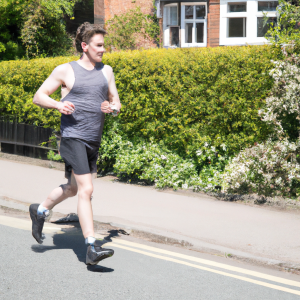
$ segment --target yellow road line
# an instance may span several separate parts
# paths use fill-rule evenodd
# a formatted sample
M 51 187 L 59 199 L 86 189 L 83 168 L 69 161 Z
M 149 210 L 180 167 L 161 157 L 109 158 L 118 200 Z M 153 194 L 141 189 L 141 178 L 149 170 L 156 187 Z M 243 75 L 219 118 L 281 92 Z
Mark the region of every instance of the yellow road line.
M 3 225 L 19 229 L 28 230 L 32 231 L 31 230 L 31 226 L 32 227 L 31 221 L 20 219 L 15 218 L 1 215 L 0 218 L 0 224 Z M 46 232 L 58 232 L 62 230 L 63 229 L 54 225 L 52 226 L 46 226 L 42 229 Z
M 258 272 L 245 269 L 224 264 L 204 259 L 199 258 L 178 253 L 157 248 L 145 245 L 135 243 L 114 238 L 112 242 L 123 245 L 137 248 L 171 256 L 191 261 L 211 266 L 228 270 L 260 278 L 284 284 L 293 286 L 300 287 L 300 282 L 295 281 L 282 278 Z
M 300 295 L 300 291 L 295 290 L 284 287 L 279 286 L 261 281 L 256 280 L 249 278 L 224 272 L 194 264 L 176 259 L 151 253 L 144 251 L 132 248 L 118 244 L 114 243 L 108 243 L 112 246 L 133 252 L 139 253 L 148 256 L 156 258 L 163 260 L 168 261 L 195 268 L 221 275 L 237 279 L 258 285 L 266 287 L 285 292 L 297 295 Z

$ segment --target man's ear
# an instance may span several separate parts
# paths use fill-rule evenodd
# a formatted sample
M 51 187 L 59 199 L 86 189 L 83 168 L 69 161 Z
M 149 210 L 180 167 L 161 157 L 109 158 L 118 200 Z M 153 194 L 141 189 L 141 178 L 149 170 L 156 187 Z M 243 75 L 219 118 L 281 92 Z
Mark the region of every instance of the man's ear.
M 87 52 L 88 50 L 88 44 L 84 42 L 83 43 L 82 41 L 81 46 L 83 50 L 83 52 Z

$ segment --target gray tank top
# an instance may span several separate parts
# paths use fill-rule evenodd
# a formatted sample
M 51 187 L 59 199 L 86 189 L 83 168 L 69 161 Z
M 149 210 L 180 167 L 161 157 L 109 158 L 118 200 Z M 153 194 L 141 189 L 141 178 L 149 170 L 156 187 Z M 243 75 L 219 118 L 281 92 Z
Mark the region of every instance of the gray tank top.
M 74 70 L 75 80 L 73 88 L 71 90 L 61 101 L 71 101 L 75 106 L 75 111 L 70 115 L 66 115 L 62 114 L 61 119 L 61 136 L 63 137 L 74 138 L 89 142 L 100 143 L 105 119 L 105 115 L 101 110 L 101 105 L 103 101 L 108 100 L 108 83 L 102 71 L 104 66 L 103 63 L 98 63 L 93 70 L 87 70 L 81 66 L 76 61 L 72 61 L 70 64 Z

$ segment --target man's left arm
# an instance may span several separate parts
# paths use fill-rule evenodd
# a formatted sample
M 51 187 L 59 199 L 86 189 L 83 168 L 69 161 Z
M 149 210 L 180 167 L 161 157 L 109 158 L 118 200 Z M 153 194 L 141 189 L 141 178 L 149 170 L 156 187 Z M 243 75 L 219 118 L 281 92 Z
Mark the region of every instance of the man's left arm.
M 119 112 L 121 108 L 121 105 L 117 89 L 116 87 L 114 75 L 111 67 L 109 67 L 109 69 L 107 73 L 108 81 L 108 101 L 103 102 L 102 106 L 101 107 L 103 112 L 107 113 L 112 112 L 111 108 L 110 107 L 111 105 L 115 106 L 118 111 Z

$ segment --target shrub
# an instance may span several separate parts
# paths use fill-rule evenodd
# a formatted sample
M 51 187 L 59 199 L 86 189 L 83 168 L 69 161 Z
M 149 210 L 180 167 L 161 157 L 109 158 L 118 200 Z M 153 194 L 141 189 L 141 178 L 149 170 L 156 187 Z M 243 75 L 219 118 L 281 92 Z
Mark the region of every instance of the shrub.
M 32 103 L 33 96 L 40 86 L 57 65 L 71 61 L 72 57 L 61 57 L 53 59 L 49 58 L 30 60 L 2 62 L 0 64 L 0 115 L 13 115 L 17 116 L 19 122 L 24 122 L 28 124 L 42 125 L 43 126 L 58 129 L 60 125 L 60 115 L 57 111 L 53 110 L 42 109 Z M 60 100 L 60 89 L 50 97 Z M 77 59 L 74 56 L 73 59 Z
M 279 57 L 278 49 L 267 46 L 251 46 L 247 47 L 233 47 L 196 49 L 177 49 L 173 50 L 157 49 L 142 51 L 119 52 L 110 54 L 106 54 L 104 62 L 112 66 L 114 70 L 118 89 L 123 106 L 119 119 L 120 125 L 120 131 L 133 141 L 143 139 L 149 142 L 151 137 L 154 143 L 164 142 L 167 147 L 182 156 L 197 159 L 196 151 L 203 147 L 206 142 L 221 152 L 221 145 L 225 143 L 229 155 L 257 142 L 265 140 L 270 132 L 268 125 L 259 118 L 258 112 L 264 105 L 274 80 L 269 76 L 269 72 L 272 67 L 270 60 Z M 20 120 L 32 124 L 37 124 L 49 127 L 59 127 L 59 114 L 55 111 L 42 109 L 32 104 L 32 98 L 37 89 L 57 65 L 76 59 L 75 57 L 60 57 L 56 58 L 38 59 L 27 61 L 0 62 L 0 108 L 1 114 L 13 114 L 18 115 Z M 59 90 L 52 96 L 59 100 Z
M 194 156 L 197 150 L 207 142 L 218 148 L 224 143 L 228 146 L 228 150 L 231 154 L 258 141 L 265 140 L 270 132 L 268 126 L 258 117 L 258 110 L 263 107 L 274 80 L 269 75 L 269 71 L 272 67 L 270 60 L 279 56 L 279 50 L 268 46 L 250 46 L 248 47 L 226 47 L 222 48 L 159 50 L 139 51 L 114 53 L 106 56 L 105 62 L 113 67 L 116 75 L 116 81 L 123 106 L 120 122 L 123 131 L 127 133 L 130 138 L 153 138 L 156 143 L 163 140 L 167 146 L 181 155 Z
M 224 178 L 225 185 L 223 191 L 238 193 L 258 193 L 259 195 L 272 196 L 278 195 L 283 196 L 300 196 L 300 165 L 297 157 L 299 154 L 299 142 L 294 143 L 284 140 L 275 142 L 269 141 L 263 144 L 259 144 L 253 147 L 240 152 L 230 163 L 225 169 Z

